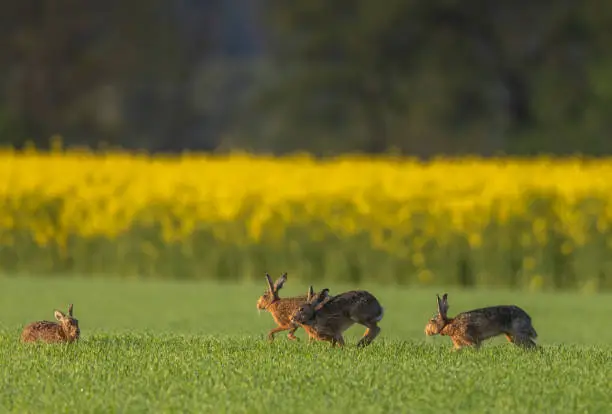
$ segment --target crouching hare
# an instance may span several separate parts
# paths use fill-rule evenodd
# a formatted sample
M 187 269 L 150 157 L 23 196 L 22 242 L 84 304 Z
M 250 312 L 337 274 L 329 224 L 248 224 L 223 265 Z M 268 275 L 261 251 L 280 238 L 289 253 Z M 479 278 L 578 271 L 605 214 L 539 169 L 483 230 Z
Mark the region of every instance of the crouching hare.
M 42 321 L 34 322 L 27 325 L 22 332 L 21 339 L 24 342 L 30 342 L 41 341 L 49 343 L 62 342 L 70 343 L 79 339 L 80 335 L 78 320 L 73 317 L 73 305 L 70 303 L 67 315 L 56 309 L 54 313 L 55 317 L 58 322 Z
M 307 300 L 292 317 L 293 321 L 302 326 L 311 338 L 322 341 L 330 341 L 332 346 L 344 346 L 343 332 L 356 323 L 363 325 L 367 328 L 363 336 L 358 342 L 357 346 L 365 346 L 369 344 L 377 337 L 381 330 L 378 324 L 382 319 L 384 311 L 377 299 L 370 293 L 366 291 L 350 291 L 334 296 L 328 296 L 329 289 L 323 289 L 319 294 L 315 294 L 311 285 L 307 295 Z
M 538 336 L 532 324 L 530 316 L 522 309 L 513 305 L 505 305 L 482 308 L 460 313 L 453 318 L 448 318 L 447 313 L 449 307 L 447 299 L 448 295 L 444 293 L 442 299 L 437 295 L 438 312 L 427 324 L 425 328 L 426 335 L 430 336 L 438 334 L 451 337 L 455 351 L 465 346 L 473 346 L 478 349 L 484 340 L 503 334 L 505 335 L 508 341 L 524 348 L 532 348 L 536 346 L 534 341 Z

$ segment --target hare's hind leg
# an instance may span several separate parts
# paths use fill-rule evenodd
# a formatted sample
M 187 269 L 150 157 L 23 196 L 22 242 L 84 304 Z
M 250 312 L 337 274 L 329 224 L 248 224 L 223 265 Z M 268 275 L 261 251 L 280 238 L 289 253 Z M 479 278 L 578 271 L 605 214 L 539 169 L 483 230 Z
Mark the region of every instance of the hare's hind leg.
M 357 344 L 358 347 L 370 345 L 374 339 L 378 336 L 381 330 L 378 326 L 376 322 L 362 324 L 367 328 L 364 334 Z
M 537 336 L 534 329 L 532 328 L 530 324 L 520 324 L 513 332 L 507 333 L 507 336 L 512 336 L 512 342 L 516 345 L 520 347 L 527 348 L 533 348 L 537 346 L 534 340 Z
M 518 318 L 512 322 L 512 330 L 508 333 L 513 337 L 513 342 L 518 346 L 526 348 L 531 348 L 536 347 L 535 339 L 537 338 L 537 333 L 533 327 L 529 318 Z
M 521 335 L 516 335 L 513 342 L 518 346 L 525 348 L 533 348 L 537 346 L 535 342 L 529 336 Z
M 520 335 L 516 335 L 513 337 L 511 333 L 506 333 L 505 335 L 508 341 L 509 342 L 521 347 L 529 348 L 534 347 L 536 346 L 535 342 L 530 338 L 525 336 Z
M 332 347 L 335 347 L 336 345 L 341 348 L 344 347 L 345 343 L 342 334 L 338 334 L 332 337 L 331 336 L 330 342 Z
M 20 338 L 22 342 L 34 342 L 36 338 L 33 331 L 28 327 L 23 330 L 23 331 Z

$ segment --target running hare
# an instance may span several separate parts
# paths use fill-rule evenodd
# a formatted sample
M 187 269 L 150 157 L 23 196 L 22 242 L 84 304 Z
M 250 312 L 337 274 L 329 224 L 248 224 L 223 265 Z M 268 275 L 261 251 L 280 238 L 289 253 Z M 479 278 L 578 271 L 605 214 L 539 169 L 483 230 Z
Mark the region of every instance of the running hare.
M 291 340 L 296 340 L 297 338 L 294 334 L 299 327 L 291 321 L 291 316 L 306 300 L 306 296 L 302 296 L 285 298 L 280 298 L 278 293 L 287 279 L 287 273 L 283 273 L 281 277 L 273 284 L 271 277 L 266 272 L 266 277 L 268 285 L 268 290 L 257 300 L 257 310 L 268 310 L 278 326 L 268 332 L 268 339 L 272 341 L 276 333 L 282 331 L 289 330 L 288 337 Z
M 337 343 L 340 347 L 344 346 L 343 332 L 356 323 L 363 325 L 367 328 L 363 336 L 358 342 L 357 346 L 365 346 L 369 344 L 377 337 L 381 330 L 377 325 L 383 317 L 384 310 L 376 298 L 370 293 L 366 291 L 350 291 L 334 296 L 328 296 L 329 289 L 323 289 L 319 294 L 315 294 L 311 285 L 306 301 L 293 316 L 292 320 L 304 327 L 309 336 L 317 340 L 329 341 L 334 347 Z
M 461 313 L 452 318 L 447 317 L 449 306 L 447 300 L 448 296 L 445 292 L 441 300 L 437 294 L 438 313 L 428 322 L 425 328 L 426 335 L 430 336 L 438 334 L 451 337 L 454 345 L 454 349 L 458 350 L 465 346 L 474 346 L 478 349 L 484 340 L 500 335 L 504 333 L 508 341 L 526 348 L 531 348 L 536 346 L 534 341 L 538 336 L 532 325 L 530 316 L 522 309 L 513 305 L 503 305 L 477 309 Z
M 77 319 L 73 318 L 73 305 L 69 304 L 68 315 L 56 309 L 54 315 L 58 322 L 42 321 L 34 322 L 27 325 L 22 332 L 21 339 L 24 342 L 34 342 L 39 340 L 50 343 L 55 342 L 72 342 L 78 340 L 80 336 L 80 331 Z

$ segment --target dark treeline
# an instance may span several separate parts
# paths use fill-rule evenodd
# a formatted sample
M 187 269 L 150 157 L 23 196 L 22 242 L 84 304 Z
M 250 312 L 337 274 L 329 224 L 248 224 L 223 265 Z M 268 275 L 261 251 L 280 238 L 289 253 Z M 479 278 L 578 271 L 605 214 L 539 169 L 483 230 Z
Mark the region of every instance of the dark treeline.
M 52 135 L 61 135 L 66 145 L 96 145 L 100 143 L 156 151 L 244 149 L 280 153 L 302 150 L 324 155 L 352 151 L 379 153 L 390 151 L 425 156 L 442 153 L 459 154 L 612 153 L 612 2 L 560 0 L 437 1 L 413 0 L 176 0 L 106 0 L 4 1 L 0 21 L 0 142 L 20 146 L 30 140 L 43 147 Z

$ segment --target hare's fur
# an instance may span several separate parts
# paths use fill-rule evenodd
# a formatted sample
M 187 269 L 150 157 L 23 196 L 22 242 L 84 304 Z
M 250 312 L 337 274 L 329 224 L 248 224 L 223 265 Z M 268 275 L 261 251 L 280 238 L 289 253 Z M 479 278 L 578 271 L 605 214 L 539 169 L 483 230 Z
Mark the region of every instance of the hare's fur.
M 343 332 L 356 323 L 363 325 L 367 328 L 363 336 L 358 343 L 358 346 L 365 346 L 371 343 L 379 334 L 381 329 L 378 325 L 385 311 L 376 298 L 370 292 L 359 290 L 346 292 L 336 296 L 328 296 L 328 289 L 324 289 L 316 296 L 311 285 L 308 295 L 308 301 L 302 305 L 292 320 L 302 326 L 311 338 L 322 341 L 329 341 L 332 346 L 344 346 Z
M 58 322 L 43 321 L 39 321 L 28 324 L 24 329 L 21 336 L 22 342 L 33 342 L 40 341 L 50 343 L 63 342 L 70 343 L 79 339 L 80 335 L 80 330 L 78 320 L 73 317 L 73 305 L 71 304 L 67 315 L 56 309 L 54 315 Z
M 287 337 L 291 340 L 296 340 L 295 331 L 300 327 L 291 321 L 291 317 L 307 299 L 306 296 L 301 296 L 285 298 L 280 298 L 278 292 L 287 280 L 287 275 L 285 272 L 274 284 L 271 278 L 266 272 L 266 277 L 268 288 L 264 294 L 257 300 L 257 309 L 269 311 L 278 327 L 269 330 L 268 337 L 270 341 L 274 340 L 274 335 L 279 332 L 289 330 Z
M 502 305 L 476 309 L 461 313 L 452 318 L 447 317 L 447 312 L 449 307 L 447 299 L 448 295 L 444 294 L 442 299 L 437 295 L 438 312 L 428 323 L 425 328 L 425 333 L 429 336 L 438 334 L 450 337 L 454 345 L 454 349 L 458 350 L 465 346 L 473 346 L 478 349 L 484 340 L 500 335 L 505 335 L 508 341 L 524 348 L 532 348 L 536 346 L 537 333 L 532 325 L 531 317 L 520 307 L 513 305 Z

